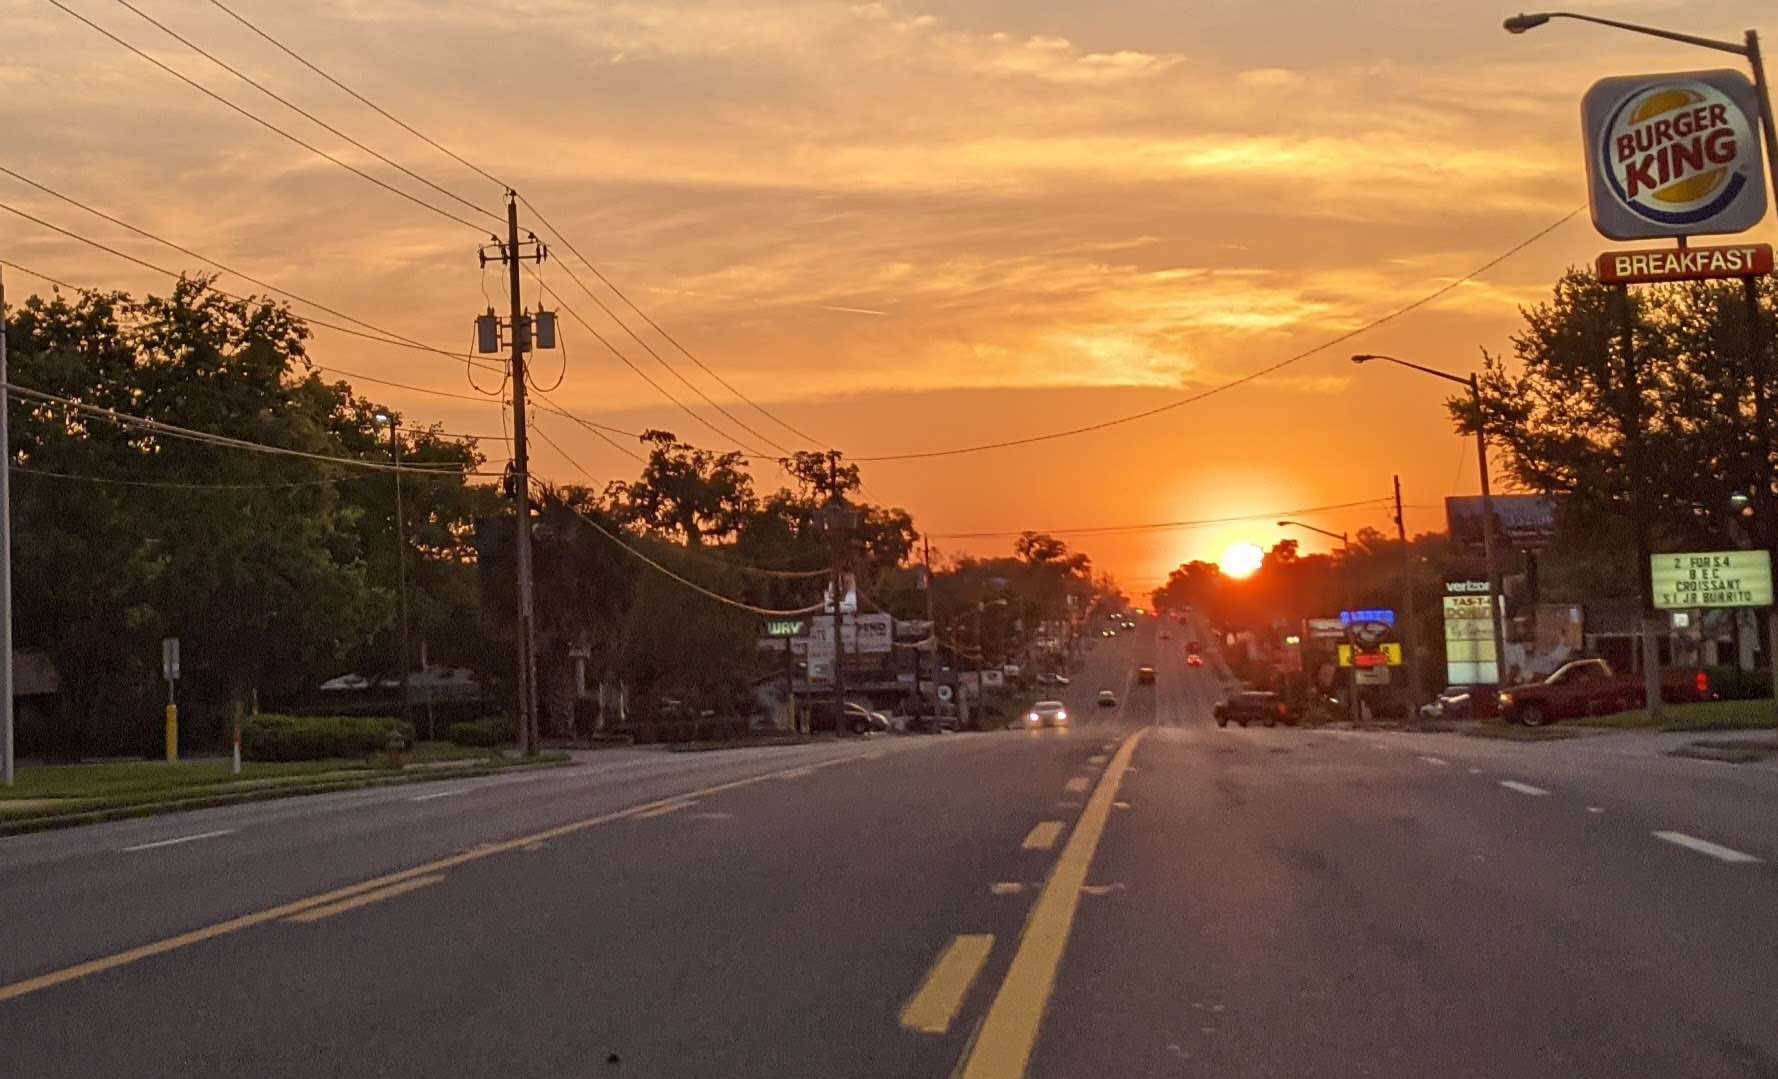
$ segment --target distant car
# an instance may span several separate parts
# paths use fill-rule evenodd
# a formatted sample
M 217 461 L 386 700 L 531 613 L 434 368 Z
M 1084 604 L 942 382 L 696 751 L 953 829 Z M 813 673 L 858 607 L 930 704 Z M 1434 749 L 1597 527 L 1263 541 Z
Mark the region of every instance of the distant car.
M 1103 689 L 1098 692 L 1096 699 L 1096 703 L 1098 707 L 1105 708 L 1116 707 L 1118 703 L 1115 693 L 1109 689 Z
M 1070 718 L 1065 706 L 1061 701 L 1038 701 L 1025 716 L 1025 726 L 1030 727 L 1063 727 L 1069 724 Z
M 1296 719 L 1289 707 L 1275 693 L 1258 691 L 1242 691 L 1233 694 L 1213 707 L 1213 715 L 1219 727 L 1226 727 L 1231 721 L 1242 727 L 1258 722 L 1270 727 L 1282 723 L 1291 726 L 1295 725 Z
M 847 701 L 843 709 L 844 721 L 843 729 L 855 734 L 888 731 L 889 725 L 887 717 L 856 701 Z M 833 701 L 819 701 L 812 705 L 810 711 L 810 728 L 811 732 L 835 731 L 838 715 L 842 710 L 836 708 Z
M 1187 651 L 1188 655 L 1195 655 L 1201 653 L 1201 648 L 1200 643 L 1196 640 L 1190 640 L 1187 645 Z
M 1203 657 L 1196 652 L 1188 654 L 1186 662 L 1188 666 L 1201 669 L 1204 665 Z
M 1136 677 L 1138 684 L 1145 685 L 1153 685 L 1155 682 L 1155 669 L 1150 666 L 1142 666 L 1137 668 Z
M 1070 684 L 1070 679 L 1060 673 L 1046 672 L 1038 675 L 1036 680 L 1039 685 L 1066 687 Z

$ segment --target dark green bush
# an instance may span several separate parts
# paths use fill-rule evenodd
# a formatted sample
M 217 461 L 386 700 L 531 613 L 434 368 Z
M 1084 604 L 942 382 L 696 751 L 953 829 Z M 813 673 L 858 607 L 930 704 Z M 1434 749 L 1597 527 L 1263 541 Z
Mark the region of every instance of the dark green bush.
M 449 741 L 458 745 L 474 747 L 494 747 L 513 741 L 516 737 L 516 730 L 513 725 L 502 719 L 486 718 L 481 720 L 453 723 L 445 728 L 444 737 Z
M 245 759 L 261 761 L 293 761 L 345 757 L 363 757 L 388 749 L 391 732 L 399 732 L 404 742 L 411 743 L 414 737 L 412 726 L 392 718 L 368 717 L 305 717 L 269 714 L 247 717 L 242 726 L 242 752 Z
M 1706 668 L 1713 692 L 1722 700 L 1747 700 L 1768 698 L 1773 694 L 1770 670 L 1757 669 L 1750 671 L 1742 671 L 1732 666 L 1715 666 Z

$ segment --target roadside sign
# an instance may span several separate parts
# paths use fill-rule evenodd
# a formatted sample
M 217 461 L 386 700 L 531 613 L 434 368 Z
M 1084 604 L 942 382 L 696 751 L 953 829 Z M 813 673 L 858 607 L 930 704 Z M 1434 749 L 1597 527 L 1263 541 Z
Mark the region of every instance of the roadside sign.
M 1339 620 L 1344 627 L 1351 627 L 1358 624 L 1367 623 L 1379 623 L 1389 626 L 1393 626 L 1395 622 L 1395 611 L 1388 609 L 1363 609 L 1350 611 L 1342 610 L 1339 616 Z
M 176 636 L 162 639 L 161 646 L 163 677 L 167 682 L 176 682 L 180 676 L 180 640 Z
M 765 624 L 765 634 L 770 637 L 796 637 L 806 635 L 809 623 L 806 619 L 786 618 L 768 619 Z
M 1743 232 L 1757 226 L 1765 215 L 1766 195 L 1756 118 L 1759 106 L 1753 85 L 1741 72 L 1725 69 L 1603 78 L 1583 96 L 1582 111 L 1591 212 L 1596 230 L 1611 239 L 1628 240 Z
M 1391 681 L 1391 672 L 1387 666 L 1371 668 L 1360 668 L 1355 673 L 1355 680 L 1358 685 L 1378 686 L 1389 685 Z
M 891 651 L 893 644 L 894 619 L 888 614 L 865 614 L 842 618 L 841 633 L 846 651 L 850 654 L 879 654 Z M 831 650 L 833 637 L 832 617 L 828 616 L 810 622 L 807 626 L 807 634 L 811 641 L 822 641 L 824 647 Z
M 1304 623 L 1305 635 L 1311 640 L 1344 640 L 1346 636 L 1345 625 L 1337 618 L 1307 618 Z
M 1764 607 L 1773 605 L 1773 586 L 1769 551 L 1732 550 L 1724 551 L 1654 554 L 1650 556 L 1653 603 L 1657 609 Z
M 1508 546 L 1518 549 L 1536 549 L 1548 546 L 1556 537 L 1555 501 L 1551 498 L 1534 495 L 1497 495 L 1492 497 L 1496 536 L 1504 538 Z M 1484 500 L 1478 496 L 1448 496 L 1445 500 L 1448 529 L 1453 546 L 1481 550 L 1484 545 Z
M 1490 685 L 1499 683 L 1499 673 L 1494 641 L 1489 594 L 1464 594 L 1443 596 L 1443 609 L 1448 685 Z
M 1607 252 L 1599 256 L 1597 263 L 1598 279 L 1604 283 L 1625 284 L 1749 277 L 1770 274 L 1774 267 L 1774 251 L 1769 243 L 1750 243 L 1735 245 Z
M 1356 665 L 1359 669 L 1372 669 L 1378 667 L 1393 667 L 1403 665 L 1404 652 L 1401 642 L 1382 642 L 1378 650 L 1369 652 L 1357 652 Z M 1339 667 L 1354 667 L 1354 653 L 1352 645 L 1342 644 L 1337 646 L 1338 662 Z
M 955 694 L 952 686 L 947 684 L 942 684 L 937 687 L 936 694 L 938 698 L 941 702 L 950 702 L 953 698 Z

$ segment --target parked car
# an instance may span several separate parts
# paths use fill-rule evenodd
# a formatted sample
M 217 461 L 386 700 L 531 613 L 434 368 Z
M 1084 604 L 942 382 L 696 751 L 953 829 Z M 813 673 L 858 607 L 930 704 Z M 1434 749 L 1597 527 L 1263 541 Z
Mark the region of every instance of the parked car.
M 1213 706 L 1213 715 L 1219 727 L 1226 727 L 1231 721 L 1244 728 L 1251 723 L 1263 723 L 1269 727 L 1281 723 L 1295 727 L 1297 720 L 1295 713 L 1276 693 L 1263 691 L 1238 691 Z
M 1063 702 L 1050 700 L 1037 702 L 1024 716 L 1024 726 L 1029 727 L 1064 727 L 1069 725 L 1070 717 Z
M 1604 659 L 1581 659 L 1566 663 L 1541 682 L 1513 687 L 1498 694 L 1501 714 L 1508 721 L 1534 727 L 1563 719 L 1608 714 L 1642 708 L 1646 701 L 1643 674 L 1616 673 Z M 1662 671 L 1661 698 L 1666 703 L 1688 703 L 1714 699 L 1707 672 L 1697 669 L 1675 669 Z
M 1156 680 L 1155 669 L 1151 666 L 1139 666 L 1136 671 L 1136 679 L 1139 685 L 1154 685 Z
M 1038 675 L 1036 680 L 1039 685 L 1066 687 L 1070 685 L 1070 679 L 1066 676 L 1059 673 L 1047 672 Z
M 1190 653 L 1187 657 L 1186 662 L 1189 667 L 1201 668 L 1205 665 L 1202 656 L 1197 653 Z
M 1101 689 L 1096 696 L 1096 705 L 1101 708 L 1109 708 L 1116 707 L 1118 703 L 1115 693 L 1109 689 Z
M 844 729 L 855 734 L 888 731 L 889 725 L 887 717 L 856 701 L 847 701 L 844 707 Z M 810 730 L 814 732 L 835 731 L 836 721 L 842 710 L 836 708 L 833 701 L 818 701 L 810 706 Z

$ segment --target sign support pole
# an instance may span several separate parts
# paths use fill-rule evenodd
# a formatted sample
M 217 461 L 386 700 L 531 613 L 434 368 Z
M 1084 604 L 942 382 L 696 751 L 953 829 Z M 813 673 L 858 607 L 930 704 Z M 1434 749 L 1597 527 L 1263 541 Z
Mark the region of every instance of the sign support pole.
M 1643 455 L 1640 385 L 1634 347 L 1634 315 L 1628 285 L 1618 285 L 1617 290 L 1621 313 L 1620 348 L 1623 367 L 1622 382 L 1623 405 L 1621 411 L 1629 485 L 1630 516 L 1635 547 L 1636 621 L 1641 649 L 1646 713 L 1652 721 L 1658 721 L 1662 711 L 1659 647 L 1652 616 L 1652 588 Z

